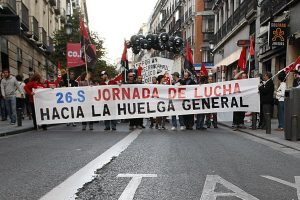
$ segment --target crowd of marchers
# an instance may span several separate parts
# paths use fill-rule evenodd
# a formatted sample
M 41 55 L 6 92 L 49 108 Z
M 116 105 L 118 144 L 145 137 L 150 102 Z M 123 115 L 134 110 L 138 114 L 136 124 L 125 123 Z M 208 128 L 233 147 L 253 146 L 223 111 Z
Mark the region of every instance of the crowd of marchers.
M 116 85 L 120 83 L 113 78 L 104 70 L 99 74 L 93 74 L 93 76 L 100 76 L 102 81 L 98 83 L 92 82 L 92 74 L 84 72 L 79 77 L 75 79 L 75 75 L 72 71 L 66 76 L 60 80 L 55 80 L 54 75 L 49 75 L 49 80 L 43 80 L 41 74 L 30 72 L 29 77 L 24 80 L 21 75 L 13 76 L 8 69 L 4 69 L 1 74 L 0 112 L 2 121 L 7 121 L 12 125 L 16 124 L 17 117 L 32 119 L 34 128 L 37 130 L 41 128 L 46 131 L 47 125 L 37 126 L 34 105 L 34 90 L 41 88 L 74 87 L 82 86 L 99 85 L 105 87 L 105 85 Z M 286 77 L 285 73 L 280 73 L 277 77 L 279 81 L 279 85 L 275 87 L 272 74 L 269 72 L 262 74 L 255 75 L 260 78 L 260 85 L 257 87 L 260 95 L 260 107 L 261 109 L 259 113 L 252 113 L 252 125 L 248 128 L 255 129 L 266 129 L 266 124 L 267 114 L 272 113 L 275 105 L 278 109 L 278 127 L 276 130 L 280 131 L 284 130 L 284 105 L 286 85 L 285 81 Z M 217 113 L 200 114 L 192 114 L 167 117 L 167 116 L 152 118 L 148 120 L 142 118 L 138 118 L 121 121 L 129 123 L 129 130 L 134 130 L 135 128 L 142 129 L 147 127 L 145 122 L 149 121 L 149 128 L 154 128 L 160 130 L 166 130 L 166 123 L 171 123 L 171 130 L 193 130 L 194 126 L 196 130 L 205 130 L 208 128 L 218 128 L 218 124 Z M 162 74 L 156 77 L 152 77 L 152 84 L 192 85 L 201 84 L 209 84 L 215 82 L 213 76 L 204 76 L 196 77 L 191 72 L 184 71 L 182 78 L 178 72 L 174 72 L 171 79 Z M 232 129 L 245 129 L 245 112 L 233 112 Z M 125 80 L 122 84 L 143 84 L 143 78 L 134 70 L 128 72 Z M 104 131 L 113 130 L 117 130 L 118 120 L 106 120 L 104 123 Z M 250 77 L 243 71 L 233 70 L 233 79 L 246 79 Z M 87 129 L 93 130 L 94 121 L 80 123 L 83 131 Z M 295 76 L 294 87 L 299 86 L 299 80 Z M 67 126 L 77 126 L 79 123 L 68 123 Z M 17 110 L 20 110 L 20 115 L 17 116 Z

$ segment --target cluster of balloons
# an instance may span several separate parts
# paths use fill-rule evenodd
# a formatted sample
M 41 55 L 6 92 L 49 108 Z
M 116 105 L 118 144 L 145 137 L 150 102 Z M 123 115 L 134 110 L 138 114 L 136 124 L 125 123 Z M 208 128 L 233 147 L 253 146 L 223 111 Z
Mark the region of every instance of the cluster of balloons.
M 183 48 L 184 43 L 182 38 L 177 36 L 169 36 L 167 33 L 163 32 L 158 35 L 156 34 L 149 34 L 145 37 L 144 35 L 135 35 L 131 36 L 130 41 L 127 42 L 127 48 L 132 48 L 133 54 L 137 54 L 143 49 L 149 50 L 152 49 L 160 51 L 164 51 L 166 50 L 175 54 L 179 54 Z

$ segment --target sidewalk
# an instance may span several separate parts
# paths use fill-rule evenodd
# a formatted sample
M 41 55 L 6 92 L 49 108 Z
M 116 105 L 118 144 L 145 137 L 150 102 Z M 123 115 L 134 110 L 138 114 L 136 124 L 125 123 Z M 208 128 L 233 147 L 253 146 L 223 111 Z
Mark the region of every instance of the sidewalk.
M 33 124 L 32 120 L 29 120 L 26 116 L 25 120 L 22 120 L 22 126 L 17 126 L 17 122 L 16 125 L 10 125 L 10 123 L 9 119 L 6 121 L 0 121 L 0 137 L 3 136 L 11 135 L 21 133 L 28 131 L 33 130 Z
M 271 124 L 271 134 L 266 134 L 266 131 L 261 129 L 253 130 L 248 128 L 246 129 L 239 129 L 239 131 L 253 136 L 267 140 L 272 142 L 277 143 L 290 148 L 300 151 L 300 141 L 293 141 L 285 140 L 284 135 L 284 131 L 277 131 L 273 130 L 276 129 L 278 124 L 278 120 L 276 119 L 272 119 Z M 231 128 L 232 122 L 219 122 L 219 124 Z M 246 123 L 244 124 L 248 127 L 250 127 L 251 124 L 250 123 Z

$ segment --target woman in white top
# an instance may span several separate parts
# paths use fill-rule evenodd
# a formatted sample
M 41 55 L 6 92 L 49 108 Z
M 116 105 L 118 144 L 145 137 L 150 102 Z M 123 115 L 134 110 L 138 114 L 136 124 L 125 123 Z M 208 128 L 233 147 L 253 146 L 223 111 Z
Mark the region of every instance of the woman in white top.
M 279 87 L 278 88 L 275 93 L 276 97 L 276 98 L 278 101 L 278 119 L 279 125 L 278 123 L 278 128 L 274 130 L 281 131 L 285 130 L 284 129 L 284 102 L 286 86 L 285 80 L 286 76 L 284 72 L 278 75 L 278 79 L 280 83 Z

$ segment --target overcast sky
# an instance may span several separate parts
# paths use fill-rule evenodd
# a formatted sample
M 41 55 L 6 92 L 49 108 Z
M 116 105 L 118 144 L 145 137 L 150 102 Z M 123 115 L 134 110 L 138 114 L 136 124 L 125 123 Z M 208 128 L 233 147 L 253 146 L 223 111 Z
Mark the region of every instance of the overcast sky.
M 104 45 L 107 52 L 106 57 L 109 62 L 113 64 L 117 58 L 120 58 L 123 50 L 124 38 L 129 39 L 132 35 L 136 34 L 143 23 L 147 23 L 154 9 L 157 0 L 87 0 L 87 4 L 89 20 L 89 24 L 90 30 L 98 32 L 100 36 L 104 39 Z

